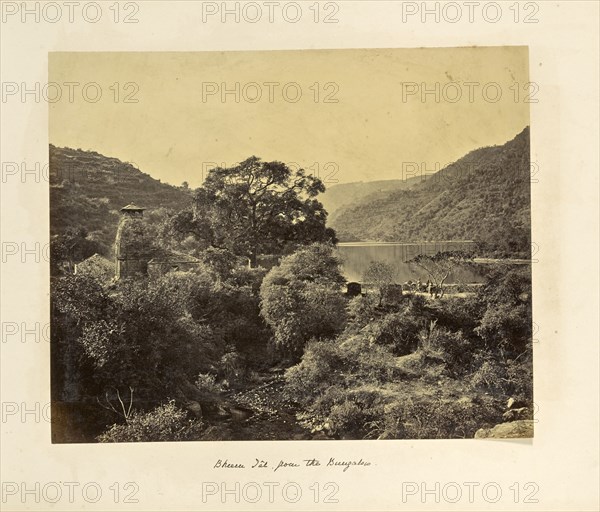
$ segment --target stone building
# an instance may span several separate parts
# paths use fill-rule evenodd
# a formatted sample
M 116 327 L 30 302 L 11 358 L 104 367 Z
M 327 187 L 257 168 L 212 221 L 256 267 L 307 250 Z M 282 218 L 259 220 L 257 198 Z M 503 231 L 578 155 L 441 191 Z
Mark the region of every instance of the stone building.
M 121 209 L 121 216 L 115 242 L 115 279 L 150 276 L 157 277 L 171 271 L 187 271 L 199 265 L 200 261 L 194 257 L 160 248 L 156 244 L 143 219 L 144 208 L 131 203 Z
M 109 282 L 115 275 L 115 265 L 108 259 L 96 253 L 95 254 L 84 260 L 74 265 L 74 274 L 91 276 L 103 282 Z
M 119 279 L 138 276 L 147 274 L 147 263 L 152 257 L 152 251 L 145 246 L 143 239 L 143 227 L 141 223 L 145 209 L 132 203 L 120 209 L 121 214 L 115 242 L 115 277 Z
M 189 271 L 196 267 L 201 263 L 200 260 L 188 255 L 172 252 L 159 254 L 150 260 L 147 265 L 147 271 L 149 276 L 154 277 L 158 277 L 167 273 L 167 272 L 180 271 Z

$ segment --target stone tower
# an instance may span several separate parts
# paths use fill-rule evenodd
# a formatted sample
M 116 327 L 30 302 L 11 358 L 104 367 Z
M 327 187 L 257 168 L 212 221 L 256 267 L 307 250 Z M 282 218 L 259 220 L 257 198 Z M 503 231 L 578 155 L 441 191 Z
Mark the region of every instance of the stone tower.
M 116 279 L 138 276 L 147 274 L 147 264 L 152 255 L 147 254 L 149 248 L 145 248 L 143 242 L 143 226 L 141 222 L 145 208 L 139 207 L 132 203 L 120 209 L 121 215 L 115 242 L 115 259 Z

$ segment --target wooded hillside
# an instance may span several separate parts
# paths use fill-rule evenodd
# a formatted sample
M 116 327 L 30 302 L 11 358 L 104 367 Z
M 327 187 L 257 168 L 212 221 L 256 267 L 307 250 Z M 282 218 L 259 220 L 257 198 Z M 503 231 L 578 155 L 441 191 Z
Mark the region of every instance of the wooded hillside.
M 403 242 L 453 240 L 476 240 L 479 244 L 481 252 L 489 255 L 527 257 L 530 251 L 530 154 L 529 131 L 528 126 L 512 140 L 501 146 L 486 147 L 474 150 L 461 159 L 406 190 L 397 190 L 364 197 L 355 206 L 343 209 L 332 220 L 332 227 L 336 230 L 341 241 L 370 241 Z

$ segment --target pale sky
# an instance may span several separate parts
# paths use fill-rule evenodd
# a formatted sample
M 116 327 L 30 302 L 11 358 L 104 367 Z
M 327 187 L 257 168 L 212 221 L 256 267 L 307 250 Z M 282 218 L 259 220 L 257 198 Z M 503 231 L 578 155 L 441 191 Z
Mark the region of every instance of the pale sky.
M 327 162 L 334 162 L 338 170 L 336 177 L 340 183 L 402 178 L 402 162 L 425 162 L 428 168 L 453 162 L 474 148 L 507 142 L 529 124 L 529 104 L 524 101 L 529 81 L 527 47 L 482 47 L 470 48 L 326 50 L 229 52 L 49 53 L 49 80 L 61 86 L 62 98 L 50 104 L 49 121 L 50 142 L 55 145 L 90 150 L 133 163 L 153 177 L 177 186 L 187 180 L 194 187 L 201 184 L 203 168 L 214 162 L 230 166 L 252 155 L 268 160 L 290 161 L 315 170 L 318 163 L 323 178 L 333 167 L 323 168 Z M 94 81 L 103 92 L 98 102 L 83 100 L 82 87 Z M 439 82 L 440 102 L 431 93 L 421 100 L 421 83 L 433 91 Z M 234 91 L 237 82 L 241 93 L 238 104 L 234 93 L 222 98 L 220 92 L 223 86 Z M 294 100 L 299 85 L 303 96 L 295 103 L 284 99 L 282 86 L 288 84 L 287 99 Z M 94 100 L 97 86 L 87 87 L 87 98 Z M 258 89 L 248 83 L 257 83 L 263 96 L 253 104 Z M 77 82 L 72 99 L 67 82 Z M 123 102 L 129 92 L 139 103 Z M 323 102 L 327 94 L 338 103 Z M 402 97 L 410 88 L 418 94 Z M 492 103 L 499 89 L 502 99 Z M 460 90 L 462 99 L 453 101 Z M 468 87 L 465 82 L 481 84 Z M 206 95 L 216 88 L 218 94 Z

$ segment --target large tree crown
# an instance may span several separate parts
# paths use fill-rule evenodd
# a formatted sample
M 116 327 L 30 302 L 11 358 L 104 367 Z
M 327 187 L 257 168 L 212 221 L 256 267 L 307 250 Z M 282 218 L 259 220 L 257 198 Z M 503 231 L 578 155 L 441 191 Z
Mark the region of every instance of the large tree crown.
M 258 254 L 276 254 L 281 252 L 287 244 L 316 242 L 330 240 L 335 242 L 335 234 L 326 227 L 327 213 L 315 196 L 325 191 L 325 186 L 319 178 L 309 174 L 303 169 L 293 169 L 280 161 L 263 161 L 255 155 L 234 166 L 213 168 L 209 173 L 202 187 L 197 190 L 194 197 L 195 202 L 193 217 L 196 223 L 205 218 L 210 225 L 214 243 L 230 248 L 235 253 L 253 258 Z

